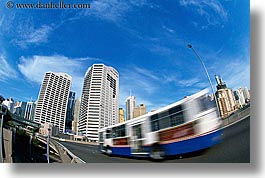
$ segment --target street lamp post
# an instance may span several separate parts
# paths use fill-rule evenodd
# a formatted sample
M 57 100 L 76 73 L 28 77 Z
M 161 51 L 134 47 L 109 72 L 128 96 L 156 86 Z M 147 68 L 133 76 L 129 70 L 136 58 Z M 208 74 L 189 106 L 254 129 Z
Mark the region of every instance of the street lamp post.
M 214 96 L 215 101 L 218 113 L 218 118 L 220 115 L 220 113 L 218 105 L 216 96 L 215 95 L 213 86 L 207 70 L 205 65 L 202 59 L 195 50 L 192 46 L 191 44 L 186 45 L 188 46 L 188 48 L 192 49 L 195 54 L 201 63 L 207 76 L 209 82 L 211 87 L 212 92 Z
M 50 127 L 50 125 L 48 129 L 47 140 L 47 162 L 50 163 L 49 158 L 49 149 L 50 135 L 50 129 L 51 131 Z

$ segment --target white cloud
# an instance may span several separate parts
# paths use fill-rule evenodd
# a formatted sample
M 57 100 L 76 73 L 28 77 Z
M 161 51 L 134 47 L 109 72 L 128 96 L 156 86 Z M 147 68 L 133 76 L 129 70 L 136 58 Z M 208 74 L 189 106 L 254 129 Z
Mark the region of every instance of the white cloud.
M 226 66 L 223 70 L 223 72 L 222 70 L 223 76 L 221 76 L 226 84 L 228 88 L 236 89 L 240 87 L 246 87 L 250 88 L 250 64 L 242 59 L 240 60 L 236 60 L 229 63 Z
M 120 83 L 119 98 L 119 106 L 125 109 L 126 107 L 126 106 L 125 102 L 127 97 L 130 96 L 130 91 L 131 89 L 131 94 L 136 97 L 136 105 L 138 105 L 142 103 L 146 105 L 147 109 L 147 111 L 149 111 L 153 109 L 157 109 L 163 106 L 160 105 L 162 104 L 154 104 L 150 99 L 150 97 L 147 97 L 146 92 L 142 91 L 142 88 L 136 88 L 135 86 L 129 85 L 123 85 L 124 81 L 121 85 Z M 139 87 L 138 85 L 137 87 Z
M 0 81 L 5 81 L 10 78 L 15 78 L 17 77 L 17 73 L 15 69 L 13 69 L 7 61 L 5 56 L 4 55 L 0 55 Z
M 91 2 L 90 6 L 91 8 L 80 12 L 80 16 L 94 16 L 103 20 L 112 21 L 110 22 L 118 23 L 123 20 L 126 20 L 126 14 L 130 11 L 137 8 L 137 9 L 141 7 L 146 6 L 153 9 L 154 8 L 158 8 L 158 6 L 153 3 L 150 3 L 145 0 L 132 0 L 128 1 L 112 0 L 96 0 Z
M 81 12 L 81 15 L 86 15 L 84 16 L 93 15 L 104 20 L 112 21 L 116 22 L 117 21 L 128 11 L 130 7 L 128 3 L 126 1 L 110 0 L 101 0 L 99 1 L 94 1 L 90 4 L 91 8 L 87 10 Z
M 98 59 L 89 57 L 85 58 L 77 58 L 73 59 L 63 56 L 56 55 L 52 56 L 41 56 L 23 57 L 25 56 L 20 57 L 20 61 L 19 62 L 18 67 L 20 71 L 27 79 L 29 81 L 41 84 L 44 76 L 45 72 L 49 71 L 56 72 L 63 72 L 69 74 L 72 78 L 72 90 L 77 92 L 77 96 L 80 96 L 81 94 L 83 82 L 83 78 L 85 74 L 85 72 L 90 65 L 87 65 L 87 61 L 100 60 Z
M 136 100 L 139 105 L 138 101 L 145 104 L 145 105 L 149 107 L 153 106 L 152 102 L 150 100 L 150 96 L 154 96 L 156 91 L 158 90 L 159 85 L 158 85 L 160 78 L 151 71 L 144 68 L 142 68 L 135 66 L 130 66 L 130 68 L 125 68 L 121 69 L 120 74 L 120 87 L 119 91 L 120 95 L 119 100 L 121 106 L 124 106 L 126 98 L 130 95 L 130 90 L 132 94 L 132 95 L 139 99 Z
M 181 0 L 180 3 L 182 6 L 190 8 L 195 8 L 197 14 L 198 13 L 200 16 L 205 17 L 208 23 L 207 25 L 217 25 L 221 24 L 227 20 L 228 14 L 222 5 L 218 0 Z M 203 25 L 202 24 L 202 28 L 207 28 L 207 26 Z M 193 24 L 198 25 L 197 23 L 192 22 Z
M 176 31 L 164 25 L 161 27 L 166 30 L 168 32 L 174 34 L 175 32 Z
M 136 67 L 134 67 L 133 70 L 140 75 L 142 75 L 150 78 L 155 80 L 159 80 L 159 79 L 155 74 L 154 75 L 152 71 L 142 68 Z
M 131 91 L 130 90 L 137 92 L 135 91 L 140 91 L 146 93 L 146 94 L 150 94 L 154 93 L 157 87 L 156 87 L 155 83 L 156 83 L 161 79 L 153 73 L 153 72 L 146 69 L 135 66 L 131 66 L 131 67 L 126 69 L 122 69 L 120 73 L 122 84 L 126 87 L 127 91 Z
M 198 78 L 191 78 L 193 79 L 183 80 L 179 80 L 177 81 L 178 85 L 179 85 L 183 87 L 188 87 L 192 86 L 196 84 L 200 81 Z
M 24 24 L 20 24 L 17 28 L 17 38 L 11 41 L 15 44 L 21 47 L 22 48 L 26 48 L 30 45 L 35 44 L 33 45 L 38 45 L 44 43 L 46 43 L 48 40 L 49 35 L 51 32 L 53 28 L 51 26 L 45 25 L 40 26 L 42 27 L 36 28 L 31 24 L 29 23 L 22 23 Z
M 173 50 L 165 46 L 159 45 L 161 44 L 155 45 L 152 44 L 148 49 L 152 52 L 162 56 L 167 56 L 173 54 L 174 52 Z

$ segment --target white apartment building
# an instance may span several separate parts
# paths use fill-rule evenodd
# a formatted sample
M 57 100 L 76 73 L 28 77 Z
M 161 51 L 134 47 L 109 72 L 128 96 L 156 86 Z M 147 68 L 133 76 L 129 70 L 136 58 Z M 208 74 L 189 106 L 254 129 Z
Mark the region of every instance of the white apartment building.
M 35 111 L 35 114 L 34 121 L 41 124 L 50 123 L 54 126 L 59 128 L 59 132 L 65 132 L 65 123 L 67 106 L 69 95 L 72 79 L 72 77 L 65 73 L 46 72 L 42 84 L 39 94 L 37 103 Z
M 109 126 L 115 124 L 119 122 L 119 75 L 117 71 L 113 68 L 102 64 L 94 64 L 93 66 L 89 67 L 85 75 L 84 80 L 79 116 L 78 131 L 87 137 L 88 141 L 93 142 L 98 142 L 98 129 Z

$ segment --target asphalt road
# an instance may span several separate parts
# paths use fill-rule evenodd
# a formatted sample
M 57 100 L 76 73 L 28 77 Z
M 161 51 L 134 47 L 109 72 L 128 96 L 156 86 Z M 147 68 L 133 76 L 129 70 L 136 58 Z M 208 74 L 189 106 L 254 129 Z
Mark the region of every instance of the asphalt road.
M 180 155 L 163 160 L 162 163 L 250 163 L 250 117 L 249 117 L 241 121 L 228 127 L 223 129 L 223 141 L 219 144 L 215 146 L 205 150 L 189 154 L 184 155 Z M 110 157 L 101 153 L 98 149 L 98 147 L 94 145 L 81 144 L 69 142 L 61 142 L 64 146 L 68 148 L 70 151 L 83 160 L 88 163 L 138 163 L 153 162 L 149 159 L 145 158 L 131 158 L 115 156 Z

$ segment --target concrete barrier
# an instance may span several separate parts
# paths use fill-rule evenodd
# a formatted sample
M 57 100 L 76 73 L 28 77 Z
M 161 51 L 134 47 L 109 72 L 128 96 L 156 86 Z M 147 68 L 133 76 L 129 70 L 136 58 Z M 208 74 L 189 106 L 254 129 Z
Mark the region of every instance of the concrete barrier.
M 84 163 L 86 162 L 80 159 L 80 158 L 75 155 L 69 150 L 60 143 L 54 140 L 52 141 L 57 145 L 61 159 L 62 159 L 62 163 Z
M 245 118 L 250 117 L 250 106 L 247 107 L 242 110 L 240 110 L 232 114 L 226 118 L 223 119 L 223 127 L 224 127 L 228 125 L 236 122 L 240 120 Z
M 13 150 L 12 145 L 13 140 L 12 137 L 12 131 L 7 129 L 3 128 L 3 159 L 4 157 L 3 162 L 6 163 L 13 163 L 12 152 L 12 148 Z

